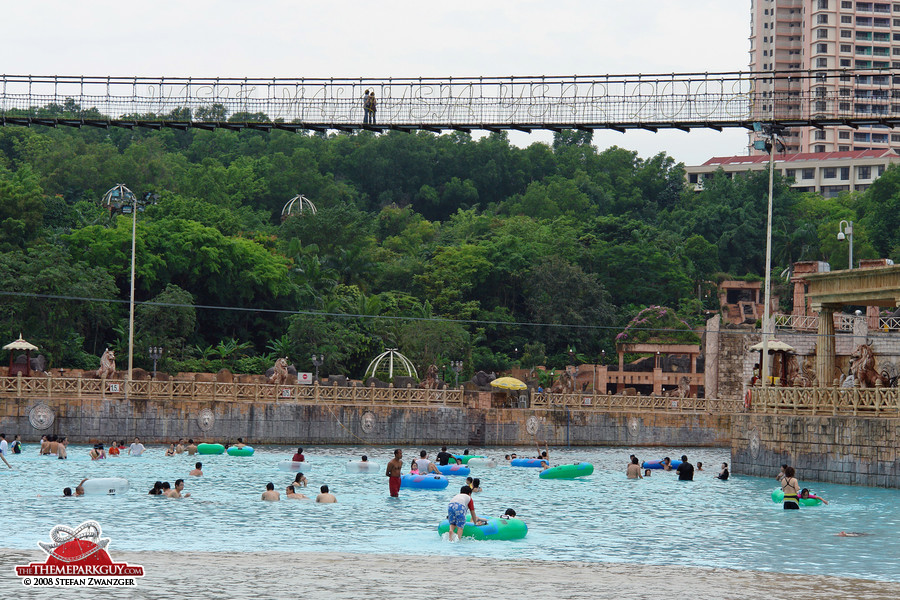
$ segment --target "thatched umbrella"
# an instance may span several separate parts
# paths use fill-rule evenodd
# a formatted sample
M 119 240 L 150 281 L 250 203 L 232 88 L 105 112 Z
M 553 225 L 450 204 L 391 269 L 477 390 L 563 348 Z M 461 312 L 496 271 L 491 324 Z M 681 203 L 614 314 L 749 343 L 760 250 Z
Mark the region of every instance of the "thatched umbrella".
M 26 363 L 25 376 L 30 376 L 30 361 L 31 357 L 30 354 L 32 350 L 37 350 L 38 347 L 24 340 L 21 333 L 18 339 L 4 346 L 3 349 L 10 351 L 10 363 L 9 361 L 10 372 L 12 371 L 14 350 L 24 350 L 26 353 Z
M 772 355 L 776 354 L 780 354 L 781 370 L 780 380 L 784 386 L 788 384 L 785 379 L 786 373 L 787 354 L 795 352 L 794 348 L 784 342 L 777 340 L 772 340 L 767 343 L 768 349 L 768 353 Z M 760 354 L 760 365 L 763 365 L 762 357 L 763 347 L 763 343 L 761 342 L 750 347 L 750 351 L 758 351 Z M 760 373 L 760 378 L 766 377 L 767 374 Z

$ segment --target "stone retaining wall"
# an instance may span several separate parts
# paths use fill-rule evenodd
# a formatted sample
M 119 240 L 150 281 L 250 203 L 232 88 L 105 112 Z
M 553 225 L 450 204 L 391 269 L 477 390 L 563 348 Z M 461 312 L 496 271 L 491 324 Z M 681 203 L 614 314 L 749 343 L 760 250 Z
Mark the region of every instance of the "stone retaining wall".
M 897 449 L 900 438 L 900 419 L 845 416 L 821 417 L 787 415 L 737 414 L 732 416 L 732 473 L 774 478 L 783 463 L 794 466 L 801 483 L 814 481 L 894 488 L 900 488 L 900 454 Z
M 18 433 L 25 442 L 39 439 L 45 433 L 67 436 L 72 443 L 102 442 L 138 436 L 148 443 L 172 442 L 179 438 L 231 442 L 240 436 L 250 443 L 297 444 L 447 444 L 467 446 L 494 445 L 530 445 L 537 438 L 551 445 L 680 446 L 727 447 L 730 443 L 731 415 L 698 413 L 604 413 L 597 411 L 518 409 L 491 409 L 373 405 L 306 405 L 276 402 L 213 402 L 117 400 L 64 400 L 56 398 L 49 400 L 0 400 L 0 430 L 10 439 Z

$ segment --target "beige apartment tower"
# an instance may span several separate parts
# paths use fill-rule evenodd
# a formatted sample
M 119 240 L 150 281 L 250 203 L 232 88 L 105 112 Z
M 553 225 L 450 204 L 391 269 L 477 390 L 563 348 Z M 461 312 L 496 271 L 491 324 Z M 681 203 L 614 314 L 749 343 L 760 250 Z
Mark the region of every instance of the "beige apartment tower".
M 900 114 L 900 2 L 840 0 L 751 0 L 750 70 L 757 73 L 783 72 L 778 76 L 757 83 L 757 100 L 752 109 L 761 120 L 773 116 L 783 119 L 835 115 L 871 119 L 876 123 L 855 128 L 846 126 L 798 127 L 790 129 L 784 137 L 788 152 L 843 152 L 892 148 L 900 150 L 900 130 L 877 124 L 877 119 Z M 784 76 L 784 71 L 801 71 L 796 78 Z

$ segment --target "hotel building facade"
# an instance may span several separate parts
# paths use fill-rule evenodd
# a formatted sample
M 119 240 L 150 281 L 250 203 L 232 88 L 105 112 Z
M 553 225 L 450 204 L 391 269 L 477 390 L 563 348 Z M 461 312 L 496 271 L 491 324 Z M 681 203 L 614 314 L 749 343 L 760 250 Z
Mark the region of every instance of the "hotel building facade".
M 777 72 L 776 76 L 758 82 L 754 112 L 763 121 L 766 117 L 789 118 L 816 114 L 873 117 L 900 114 L 900 2 L 841 0 L 751 0 L 750 70 L 755 73 Z M 900 131 L 876 123 L 853 128 L 848 126 L 800 127 L 790 128 L 783 137 L 789 153 L 811 153 L 842 152 L 894 148 L 900 150 Z M 788 71 L 800 71 L 797 77 L 785 76 Z M 752 149 L 751 153 L 764 153 Z

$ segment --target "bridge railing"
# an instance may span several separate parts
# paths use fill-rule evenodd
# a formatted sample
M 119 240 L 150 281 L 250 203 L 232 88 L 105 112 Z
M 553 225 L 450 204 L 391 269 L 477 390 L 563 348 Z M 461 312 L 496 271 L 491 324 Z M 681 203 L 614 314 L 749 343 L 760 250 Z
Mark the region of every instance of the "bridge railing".
M 657 396 L 592 394 L 579 393 L 563 394 L 538 393 L 531 396 L 531 408 L 557 409 L 562 408 L 608 412 L 656 411 L 667 412 L 687 412 L 732 413 L 743 410 L 743 404 L 737 400 L 706 398 L 674 397 Z
M 460 389 L 431 390 L 416 388 L 385 388 L 354 386 L 281 385 L 252 383 L 231 383 L 188 381 L 131 381 L 108 379 L 15 376 L 0 378 L 0 398 L 18 398 L 42 400 L 59 399 L 119 399 L 171 401 L 207 401 L 354 404 L 453 406 L 467 406 L 466 393 Z M 613 412 L 642 411 L 731 413 L 741 410 L 743 405 L 738 401 L 719 399 L 588 394 L 553 394 L 545 392 L 532 394 L 529 408 L 551 410 L 564 408 Z M 509 406 L 526 408 L 515 402 Z
M 132 399 L 253 402 L 262 401 L 293 403 L 376 404 L 418 404 L 448 406 L 463 406 L 463 391 L 458 389 L 430 390 L 415 388 L 385 388 L 354 386 L 281 385 L 252 383 L 233 383 L 186 381 L 131 381 L 107 379 L 42 377 L 0 377 L 0 397 L 47 399 L 57 398 Z
M 754 387 L 750 390 L 750 411 L 762 413 L 826 415 L 864 415 L 900 418 L 900 388 L 844 388 L 840 387 L 826 388 L 804 388 Z
M 627 129 L 632 128 L 749 127 L 753 121 L 774 120 L 792 124 L 884 123 L 900 119 L 900 110 L 888 100 L 895 78 L 883 69 L 815 71 L 636 74 L 583 76 L 400 78 L 249 78 L 115 77 L 0 75 L 0 124 L 37 124 L 149 126 L 163 127 L 326 129 L 525 129 L 568 127 Z M 838 95 L 837 78 L 864 81 L 867 88 L 884 88 L 884 94 L 861 104 Z M 374 92 L 376 103 L 375 123 L 366 123 L 363 100 L 366 91 Z

